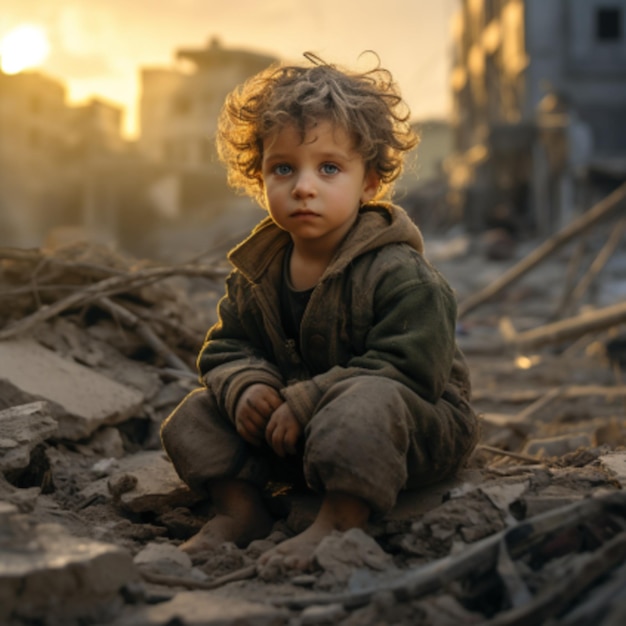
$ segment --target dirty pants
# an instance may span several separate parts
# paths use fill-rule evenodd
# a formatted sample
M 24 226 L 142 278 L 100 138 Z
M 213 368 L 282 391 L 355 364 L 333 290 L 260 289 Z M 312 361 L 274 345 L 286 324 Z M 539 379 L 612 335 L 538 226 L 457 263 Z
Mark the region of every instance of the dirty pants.
M 467 403 L 449 392 L 435 404 L 425 401 L 406 386 L 387 378 L 372 376 L 361 376 L 338 382 L 322 397 L 303 433 L 302 468 L 307 485 L 316 492 L 341 492 L 361 498 L 377 513 L 384 513 L 392 507 L 401 489 L 413 489 L 442 480 L 457 471 L 472 451 L 478 438 L 477 419 Z M 220 411 L 211 389 L 202 388 L 189 393 L 164 423 L 161 430 L 162 443 L 182 480 L 195 490 L 205 489 L 209 480 L 220 478 L 238 478 L 262 486 L 270 479 L 267 458 L 273 453 L 269 447 L 259 448 L 250 445 L 239 436 L 232 421 Z M 281 476 L 274 479 L 289 480 L 289 476 Z

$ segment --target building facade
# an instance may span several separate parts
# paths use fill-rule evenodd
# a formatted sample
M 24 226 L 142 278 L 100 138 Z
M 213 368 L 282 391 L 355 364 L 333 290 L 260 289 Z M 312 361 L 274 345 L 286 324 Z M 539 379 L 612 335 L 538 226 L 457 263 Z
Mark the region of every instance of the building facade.
M 115 237 L 112 195 L 118 184 L 115 173 L 120 156 L 126 153 L 127 145 L 121 136 L 122 108 L 95 98 L 82 106 L 72 106 L 67 103 L 64 85 L 59 81 L 37 72 L 22 72 L 14 75 L 0 74 L 0 245 L 41 246 L 52 229 L 67 228 L 92 239 L 111 239 Z
M 588 184 L 590 171 L 620 171 L 626 154 L 626 0 L 462 0 L 453 25 L 453 64 L 451 79 L 454 107 L 453 125 L 455 154 L 446 162 L 449 181 L 457 202 L 463 203 L 470 229 L 480 229 L 504 214 L 532 229 L 547 234 L 565 223 L 589 203 Z
M 224 48 L 214 37 L 204 49 L 181 48 L 176 53 L 177 66 L 172 68 L 142 68 L 140 76 L 141 82 L 139 112 L 140 133 L 138 143 L 139 152 L 152 164 L 162 169 L 163 176 L 153 185 L 152 196 L 162 214 L 171 217 L 202 211 L 206 216 L 220 211 L 220 201 L 229 194 L 225 182 L 225 173 L 216 160 L 215 137 L 219 112 L 227 94 L 236 86 L 276 61 L 275 57 L 245 50 Z
M 26 245 L 36 238 L 36 234 L 53 222 L 62 200 L 62 184 L 58 176 L 59 163 L 64 157 L 66 134 L 66 117 L 65 90 L 61 83 L 38 73 L 25 73 L 10 75 L 0 72 L 0 243 L 6 244 L 16 242 Z

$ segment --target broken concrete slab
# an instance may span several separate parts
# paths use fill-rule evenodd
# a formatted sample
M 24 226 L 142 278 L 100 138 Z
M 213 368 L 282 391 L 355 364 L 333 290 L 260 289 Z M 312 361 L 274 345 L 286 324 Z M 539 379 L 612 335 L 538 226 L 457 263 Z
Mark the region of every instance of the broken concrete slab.
M 12 470 L 25 468 L 29 465 L 31 452 L 38 444 L 52 436 L 56 435 L 58 428 L 57 422 L 51 415 L 48 403 L 39 401 L 12 407 L 0 411 L 0 471 Z
M 156 605 L 143 607 L 128 613 L 122 618 L 113 622 L 110 626 L 165 626 L 169 624 L 185 624 L 185 626 L 231 626 L 238 623 L 247 626 L 287 626 L 290 618 L 287 610 L 260 603 L 252 603 L 239 598 L 235 599 L 213 593 L 196 591 L 178 593 L 172 600 Z
M 182 551 L 170 543 L 161 543 L 151 542 L 142 549 L 134 558 L 135 565 L 142 574 L 147 573 L 155 574 L 161 576 L 188 579 L 199 581 L 207 581 L 209 577 L 205 572 L 198 568 L 193 566 L 191 558 L 188 554 Z
M 119 593 L 122 587 L 137 577 L 130 553 L 118 546 L 70 536 L 63 527 L 56 524 L 32 525 L 25 516 L 16 514 L 16 506 L 0 502 L 0 550 L 2 554 L 0 561 L 0 624 L 15 620 L 41 621 L 47 623 L 67 623 L 63 620 L 112 618 L 123 604 Z
M 626 488 L 626 452 L 622 451 L 619 451 L 600 456 L 599 460 L 602 466 L 613 473 L 620 484 L 622 488 Z
M 331 576 L 335 580 L 332 582 L 341 584 L 345 583 L 356 569 L 365 568 L 380 571 L 395 569 L 392 557 L 383 550 L 374 539 L 359 528 L 353 528 L 345 532 L 341 533 L 334 531 L 329 535 L 323 538 L 315 550 L 314 559 L 327 576 Z
M 118 460 L 117 464 L 111 470 L 109 477 L 97 480 L 80 493 L 84 498 L 89 499 L 99 495 L 108 498 L 112 497 L 123 508 L 135 513 L 150 512 L 160 513 L 179 506 L 190 506 L 200 501 L 203 496 L 195 493 L 179 478 L 172 464 L 162 451 L 143 451 Z
M 112 320 L 100 320 L 98 324 L 84 328 L 67 319 L 61 317 L 53 320 L 48 324 L 44 324 L 37 329 L 34 336 L 37 341 L 64 358 L 71 359 L 86 366 L 115 381 L 141 391 L 146 399 L 152 398 L 161 388 L 161 381 L 156 371 L 145 363 L 128 358 L 117 349 L 112 338 L 114 334 L 127 348 L 132 336 L 125 332 Z M 108 327 L 110 331 L 102 333 L 103 327 Z
M 152 542 L 145 546 L 134 558 L 134 563 L 139 568 L 158 572 L 174 576 L 189 576 L 192 568 L 192 562 L 190 556 L 173 545 L 168 543 L 156 543 Z
M 141 406 L 144 398 L 142 393 L 99 374 L 71 360 L 63 358 L 31 339 L 16 339 L 0 342 L 0 376 L 24 391 L 62 406 L 67 413 L 59 418 L 59 437 L 77 440 L 90 436 L 99 426 L 119 423 L 136 413 Z

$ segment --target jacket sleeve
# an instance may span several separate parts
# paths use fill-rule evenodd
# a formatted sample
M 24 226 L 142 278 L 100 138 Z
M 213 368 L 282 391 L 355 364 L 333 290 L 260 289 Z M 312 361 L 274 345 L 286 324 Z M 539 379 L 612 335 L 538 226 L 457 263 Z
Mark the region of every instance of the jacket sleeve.
M 218 321 L 209 330 L 198 357 L 197 364 L 202 382 L 214 392 L 221 409 L 234 421 L 235 408 L 240 395 L 248 386 L 261 382 L 280 390 L 284 383 L 276 366 L 271 363 L 264 349 L 254 322 L 248 314 L 252 305 L 240 283 L 241 279 L 237 272 L 232 272 L 226 282 L 226 292 L 218 304 Z
M 373 321 L 366 338 L 364 352 L 352 357 L 345 367 L 335 366 L 309 380 L 297 382 L 281 391 L 298 420 L 304 425 L 309 421 L 320 399 L 333 384 L 350 377 L 368 375 L 387 377 L 405 384 L 426 400 L 433 403 L 439 399 L 449 379 L 456 348 L 455 334 L 456 316 L 456 302 L 452 291 L 445 281 L 432 269 L 425 273 L 406 263 L 391 263 L 376 286 L 373 301 Z

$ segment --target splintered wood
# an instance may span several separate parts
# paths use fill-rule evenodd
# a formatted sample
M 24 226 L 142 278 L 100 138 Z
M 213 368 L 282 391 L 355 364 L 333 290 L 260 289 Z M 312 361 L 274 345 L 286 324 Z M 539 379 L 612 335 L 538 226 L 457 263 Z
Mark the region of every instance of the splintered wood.
M 99 309 L 108 313 L 115 322 L 139 336 L 146 346 L 160 357 L 166 366 L 182 372 L 191 372 L 196 352 L 206 330 L 207 320 L 199 318 L 198 311 L 190 307 L 186 297 L 181 297 L 171 279 L 182 278 L 196 278 L 212 281 L 221 281 L 226 273 L 215 264 L 205 265 L 197 263 L 158 267 L 141 265 L 102 247 L 85 244 L 77 244 L 53 252 L 7 248 L 0 248 L 0 341 L 35 332 L 41 325 L 62 315 L 73 314 L 83 315 L 90 309 Z

